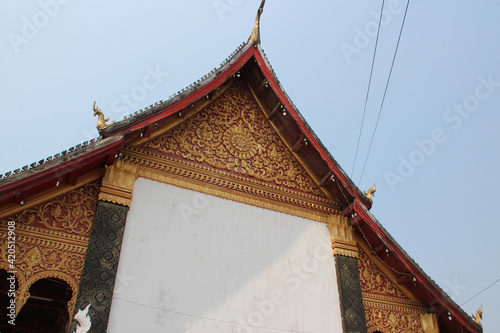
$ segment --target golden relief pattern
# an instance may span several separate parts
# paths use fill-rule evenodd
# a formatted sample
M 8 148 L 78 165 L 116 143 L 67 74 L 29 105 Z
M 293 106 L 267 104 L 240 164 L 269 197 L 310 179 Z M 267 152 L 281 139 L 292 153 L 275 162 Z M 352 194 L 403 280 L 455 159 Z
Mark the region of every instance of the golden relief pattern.
M 373 332 L 378 331 L 390 333 L 424 333 L 421 322 L 420 316 L 421 312 L 417 310 L 409 308 L 404 308 L 399 306 L 383 305 L 370 302 L 364 302 L 368 332 Z
M 360 280 L 362 292 L 363 292 L 405 299 L 409 298 L 400 290 L 397 285 L 392 282 L 368 257 L 367 254 L 360 249 L 359 252 L 358 264 L 359 268 Z
M 392 281 L 384 271 L 369 256 L 361 246 L 358 246 L 358 265 L 367 325 L 368 332 L 373 332 L 378 331 L 390 333 L 402 332 L 411 333 L 423 333 L 421 318 L 421 314 L 425 313 L 425 309 L 421 303 L 409 297 L 396 283 Z
M 15 270 L 19 285 L 16 295 L 16 313 L 18 313 L 30 296 L 29 289 L 33 283 L 43 278 L 56 278 L 67 282 L 72 290 L 72 297 L 68 304 L 68 311 L 71 317 L 73 312 L 83 268 L 86 252 L 97 206 L 99 186 L 99 181 L 83 186 L 44 204 L 21 212 L 7 219 L 0 220 L 0 230 L 7 230 L 8 221 L 15 221 L 16 244 L 15 263 L 15 269 L 11 269 L 8 259 L 6 237 L 0 237 L 0 268 L 9 271 Z
M 182 161 L 190 161 L 221 170 L 231 174 L 251 177 L 266 183 L 279 186 L 324 198 L 325 196 L 317 185 L 311 179 L 290 150 L 276 132 L 265 115 L 260 109 L 245 83 L 237 80 L 223 95 L 203 110 L 176 127 L 166 133 L 132 149 L 165 158 L 171 158 Z
M 98 199 L 98 188 L 97 184 L 93 183 L 72 191 L 60 198 L 57 198 L 43 205 L 38 206 L 31 209 L 27 209 L 9 219 L 16 222 L 18 228 L 23 225 L 30 225 L 41 228 L 46 228 L 50 230 L 57 231 L 83 236 L 90 236 L 90 232 L 94 217 Z

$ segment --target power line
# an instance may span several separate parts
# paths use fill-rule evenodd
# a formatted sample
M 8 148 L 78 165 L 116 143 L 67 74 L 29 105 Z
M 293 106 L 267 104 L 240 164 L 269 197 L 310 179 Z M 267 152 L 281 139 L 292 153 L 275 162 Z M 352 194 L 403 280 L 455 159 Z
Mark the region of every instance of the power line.
M 386 84 L 384 92 L 377 119 L 374 130 L 373 131 L 371 140 L 365 161 L 363 167 L 358 184 L 360 184 L 365 170 L 366 164 L 370 154 L 375 135 L 378 125 L 381 113 L 385 99 L 393 69 L 400 41 L 406 18 L 410 0 L 408 0 L 406 6 L 404 15 L 399 34 L 394 54 L 392 61 L 390 70 Z
M 356 149 L 355 155 L 351 172 L 351 178 L 352 178 L 357 158 L 362 131 L 366 112 L 368 98 L 371 85 L 373 71 L 376 54 L 378 43 L 380 29 L 382 20 L 382 16 L 384 7 L 384 4 L 385 0 L 383 0 L 382 3 L 379 20 L 378 27 L 375 44 L 374 53 L 373 55 L 371 67 L 367 91 L 364 106 L 362 119 L 359 132 Z
M 476 294 L 460 305 L 461 307 L 485 291 L 500 281 L 500 278 L 498 279 L 494 282 Z

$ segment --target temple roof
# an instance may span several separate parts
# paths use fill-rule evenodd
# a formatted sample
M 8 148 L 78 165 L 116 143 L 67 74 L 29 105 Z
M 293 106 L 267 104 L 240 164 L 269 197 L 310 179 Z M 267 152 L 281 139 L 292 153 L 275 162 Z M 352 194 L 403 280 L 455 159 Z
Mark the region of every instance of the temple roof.
M 343 215 L 351 217 L 352 224 L 363 237 L 375 254 L 383 250 L 387 254 L 379 258 L 395 272 L 399 272 L 398 282 L 405 285 L 428 307 L 429 311 L 438 313 L 440 322 L 451 330 L 465 329 L 474 332 L 481 332 L 480 328 L 411 258 L 382 226 L 369 210 L 372 203 L 356 186 L 317 137 L 286 93 L 275 74 L 260 44 L 259 22 L 265 0 L 261 2 L 252 34 L 248 41 L 242 44 L 219 66 L 195 82 L 171 96 L 166 101 L 162 100 L 132 114 L 120 121 L 99 130 L 100 138 L 83 144 L 54 156 L 5 174 L 0 180 L 0 206 L 24 205 L 26 201 L 51 187 L 58 187 L 61 183 L 74 184 L 77 178 L 89 173 L 106 165 L 111 165 L 125 142 L 142 137 L 147 137 L 158 127 L 168 120 L 191 112 L 199 102 L 217 98 L 221 85 L 236 77 L 244 79 L 257 97 L 263 110 L 295 153 L 307 163 L 312 173 L 320 180 L 318 185 L 324 188 L 340 201 L 344 208 Z

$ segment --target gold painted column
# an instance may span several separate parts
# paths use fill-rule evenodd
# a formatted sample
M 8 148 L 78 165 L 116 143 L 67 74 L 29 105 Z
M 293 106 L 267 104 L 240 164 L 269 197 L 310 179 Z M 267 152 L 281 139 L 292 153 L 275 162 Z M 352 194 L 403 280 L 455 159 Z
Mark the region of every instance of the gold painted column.
M 365 312 L 363 304 L 358 265 L 358 250 L 354 234 L 354 230 L 350 223 L 348 218 L 337 215 L 328 215 L 328 226 L 330 233 L 332 248 L 332 253 L 335 259 L 336 268 L 342 319 L 343 333 L 367 332 Z
M 427 313 L 429 314 L 422 314 L 421 317 L 422 326 L 424 333 L 440 333 L 439 329 L 438 320 L 437 314 L 431 313 Z
M 99 195 L 99 200 L 105 201 L 127 206 L 130 206 L 134 184 L 138 174 L 137 166 L 126 162 L 120 159 L 115 162 L 114 165 L 106 166 L 106 170 L 102 182 L 101 191 Z

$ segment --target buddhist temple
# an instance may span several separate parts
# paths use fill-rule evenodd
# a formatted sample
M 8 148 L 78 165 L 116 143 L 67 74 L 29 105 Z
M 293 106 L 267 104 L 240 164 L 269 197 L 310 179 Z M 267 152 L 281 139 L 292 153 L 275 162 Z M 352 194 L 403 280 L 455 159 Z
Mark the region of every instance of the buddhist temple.
M 358 189 L 315 135 L 282 87 L 261 47 L 259 26 L 264 4 L 263 0 L 250 38 L 242 44 L 217 68 L 171 97 L 137 111 L 118 122 L 109 122 L 96 102 L 93 109 L 100 137 L 1 176 L 0 183 L 0 242 L 1 332 L 316 332 L 370 332 L 392 333 L 483 332 L 480 324 L 458 306 L 407 254 L 370 211 L 374 188 L 364 193 Z

